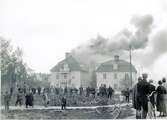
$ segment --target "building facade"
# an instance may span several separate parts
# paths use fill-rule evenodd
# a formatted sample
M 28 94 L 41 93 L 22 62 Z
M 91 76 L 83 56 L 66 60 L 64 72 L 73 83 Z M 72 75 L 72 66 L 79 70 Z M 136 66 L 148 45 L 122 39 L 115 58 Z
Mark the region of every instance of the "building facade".
M 65 59 L 61 61 L 55 66 L 51 69 L 51 75 L 49 79 L 50 82 L 52 86 L 64 88 L 66 87 L 71 88 L 78 88 L 82 86 L 84 88 L 85 88 L 90 85 L 89 79 L 90 81 L 89 77 L 89 73 L 88 70 L 85 66 L 80 64 L 80 63 L 76 61 L 70 53 L 66 53 L 66 55 Z
M 120 61 L 119 56 L 115 55 L 117 56 L 114 56 L 114 60 L 110 60 L 101 64 L 97 69 L 96 72 L 96 80 L 98 89 L 101 85 L 106 85 L 106 87 L 108 87 L 110 86 L 116 90 L 122 90 L 127 88 L 131 88 L 131 87 L 135 82 L 136 84 L 137 78 L 137 72 L 134 66 L 132 64 L 130 69 L 130 63 L 126 62 L 128 61 L 121 60 Z M 131 78 L 131 72 L 132 74 L 132 81 Z

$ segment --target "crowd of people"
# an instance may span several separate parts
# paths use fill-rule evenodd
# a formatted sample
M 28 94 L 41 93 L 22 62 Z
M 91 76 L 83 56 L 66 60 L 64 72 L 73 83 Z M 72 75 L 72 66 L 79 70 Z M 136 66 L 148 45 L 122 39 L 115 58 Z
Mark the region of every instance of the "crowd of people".
M 19 87 L 16 95 L 14 93 L 10 91 L 10 93 L 6 92 L 4 96 L 4 100 L 5 110 L 9 110 L 10 101 L 13 96 L 17 97 L 15 103 L 16 107 L 18 105 L 23 106 L 21 105 L 25 104 L 26 108 L 35 106 L 34 105 L 34 95 L 42 99 L 42 104 L 46 107 L 49 105 L 61 105 L 61 109 L 66 109 L 67 101 L 70 101 L 71 98 L 71 103 L 76 101 L 72 98 L 77 98 L 78 103 L 79 102 L 88 100 L 90 104 L 89 98 L 93 99 L 94 100 L 99 100 L 96 98 L 100 97 L 103 98 L 112 99 L 112 97 L 114 93 L 114 89 L 109 86 L 107 89 L 106 85 L 102 85 L 97 89 L 90 87 L 88 87 L 84 89 L 83 87 L 78 88 L 69 88 L 65 87 L 63 90 L 63 88 L 49 87 L 44 88 L 38 87 L 36 88 L 32 87 L 26 88 L 28 87 Z M 145 119 L 148 115 L 151 116 L 155 116 L 155 110 L 159 111 L 159 116 L 166 116 L 167 114 L 167 85 L 166 80 L 164 77 L 162 80 L 158 81 L 158 85 L 156 87 L 153 83 L 153 80 L 151 80 L 147 81 L 148 75 L 146 74 L 142 74 L 142 77 L 139 77 L 137 82 L 132 89 L 127 88 L 127 89 L 121 91 L 122 95 L 125 96 L 125 100 L 129 103 L 129 98 L 132 92 L 132 100 L 133 106 L 136 110 L 136 118 L 139 119 Z M 39 99 L 35 98 L 35 102 L 36 101 L 40 102 Z M 56 104 L 59 102 L 60 100 L 60 104 Z M 153 111 L 153 114 L 149 111 Z M 148 104 L 151 103 L 150 105 Z
M 160 113 L 159 115 L 160 117 L 165 116 L 167 115 L 167 85 L 166 80 L 164 77 L 162 80 L 158 81 L 158 85 L 157 87 L 153 84 L 153 80 L 151 80 L 147 81 L 148 76 L 147 74 L 143 74 L 141 75 L 143 76 L 138 78 L 138 83 L 134 86 L 133 91 L 133 106 L 136 110 L 136 118 L 139 119 L 145 119 L 148 115 L 151 119 L 151 117 L 155 117 L 155 110 L 156 110 Z
M 74 102 L 74 96 L 78 101 L 78 103 L 82 101 L 85 102 L 89 101 L 90 104 L 93 100 L 97 99 L 96 103 L 98 100 L 96 96 L 104 97 L 108 99 L 111 99 L 114 92 L 113 88 L 109 86 L 107 89 L 106 85 L 102 85 L 98 90 L 94 88 L 90 87 L 85 88 L 81 87 L 77 89 L 78 88 L 68 88 L 66 87 L 63 89 L 64 88 L 50 87 L 43 88 L 39 87 L 27 87 L 24 82 L 24 84 L 23 87 L 18 87 L 16 91 L 14 92 L 13 88 L 10 92 L 11 93 L 6 92 L 4 96 L 4 103 L 6 110 L 9 110 L 9 107 L 11 99 L 16 99 L 15 104 L 15 106 L 20 106 L 25 105 L 26 107 L 26 108 L 35 106 L 34 105 L 34 103 L 41 103 L 41 98 L 42 100 L 42 104 L 46 107 L 49 105 L 59 105 L 61 104 L 62 105 L 62 109 L 66 109 L 67 99 L 72 103 Z M 61 103 L 59 104 L 59 100 Z

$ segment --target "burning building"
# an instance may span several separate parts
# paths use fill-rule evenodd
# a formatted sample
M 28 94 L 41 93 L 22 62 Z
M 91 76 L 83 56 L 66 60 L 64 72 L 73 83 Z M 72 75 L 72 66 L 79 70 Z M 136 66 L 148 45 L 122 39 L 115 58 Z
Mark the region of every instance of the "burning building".
M 106 87 L 110 86 L 116 90 L 119 90 L 124 89 L 128 87 L 132 87 L 129 85 L 131 85 L 130 72 L 132 72 L 132 83 L 135 83 L 136 81 L 137 76 L 137 72 L 134 66 L 132 64 L 131 69 L 130 71 L 130 63 L 126 62 L 128 61 L 121 60 L 120 61 L 119 56 L 115 55 L 114 58 L 114 60 L 110 60 L 101 64 L 97 69 L 96 72 L 96 80 L 98 89 L 101 85 L 106 85 Z

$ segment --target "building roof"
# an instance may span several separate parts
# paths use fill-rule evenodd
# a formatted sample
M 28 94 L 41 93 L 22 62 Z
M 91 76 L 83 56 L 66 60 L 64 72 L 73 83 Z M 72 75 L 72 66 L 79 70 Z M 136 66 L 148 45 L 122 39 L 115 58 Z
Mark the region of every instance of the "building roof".
M 119 60 L 117 61 L 113 60 L 109 60 L 109 61 L 103 63 L 97 68 L 96 72 L 130 72 L 130 63 L 127 62 L 123 60 Z M 113 69 L 113 64 L 117 64 L 118 66 L 118 68 L 117 69 Z M 132 72 L 137 72 L 137 71 L 133 65 L 132 66 Z
M 63 69 L 64 64 L 68 64 L 68 66 L 71 72 L 72 71 L 79 71 L 88 72 L 87 68 L 83 65 L 81 64 L 77 61 L 71 56 L 67 57 L 63 60 L 61 61 L 55 66 L 51 69 L 51 72 L 59 72 L 62 67 Z

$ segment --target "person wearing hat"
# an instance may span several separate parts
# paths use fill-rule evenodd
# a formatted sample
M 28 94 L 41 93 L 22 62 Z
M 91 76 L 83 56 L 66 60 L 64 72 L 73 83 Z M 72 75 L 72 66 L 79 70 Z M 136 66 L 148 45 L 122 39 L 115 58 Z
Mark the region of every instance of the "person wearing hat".
M 149 87 L 150 85 L 147 81 L 148 74 L 144 73 L 145 74 L 142 74 L 143 79 L 137 84 L 137 95 L 138 101 L 137 99 L 139 107 L 141 110 L 141 117 L 142 119 L 146 119 L 148 110 L 148 101 L 147 97 L 149 93 Z
M 149 80 L 149 94 L 150 94 L 156 90 L 156 88 L 153 84 L 153 80 Z M 155 99 L 154 94 L 150 97 L 150 101 L 154 108 L 155 108 L 155 100 L 154 97 Z
M 164 98 L 165 106 L 166 110 L 165 108 L 165 114 L 167 117 L 167 94 L 164 94 Z M 167 85 L 166 78 L 164 78 L 162 79 L 163 85 L 165 88 L 167 92 Z
M 160 113 L 159 116 L 165 116 L 165 108 L 166 110 L 165 105 L 164 98 L 164 94 L 166 94 L 167 92 L 164 86 L 162 86 L 162 81 L 158 81 L 159 86 L 157 87 L 156 91 L 157 95 L 156 102 L 157 111 L 161 112 Z
M 9 110 L 9 106 L 11 98 L 10 93 L 9 95 L 8 91 L 6 91 L 4 97 L 5 109 L 6 112 L 10 111 Z
M 149 117 L 151 118 L 149 119 L 154 118 L 156 117 L 155 110 L 155 96 L 156 88 L 153 84 L 153 80 L 151 78 L 149 81 L 149 89 L 148 102 L 148 117 Z
M 141 119 L 141 108 L 139 102 L 138 94 L 137 91 L 137 87 L 138 83 L 142 81 L 142 77 L 138 77 L 138 81 L 135 85 L 132 90 L 132 104 L 134 109 L 136 109 L 136 119 Z
M 65 111 L 66 107 L 66 98 L 63 96 L 61 100 L 61 105 L 62 103 L 61 107 L 62 111 L 64 109 Z

